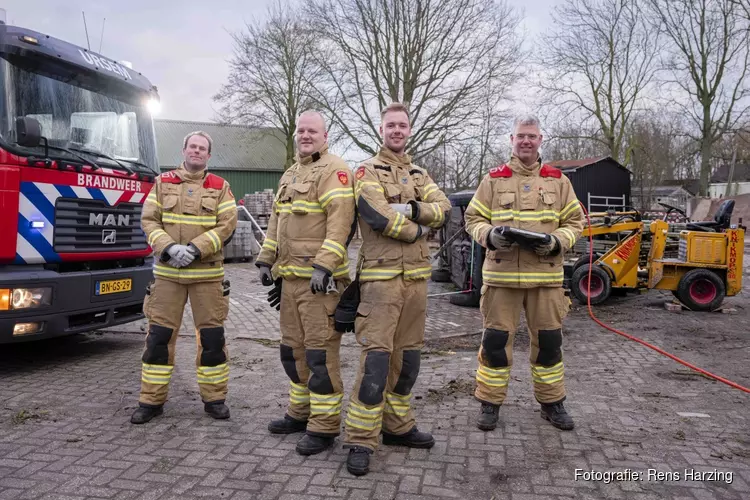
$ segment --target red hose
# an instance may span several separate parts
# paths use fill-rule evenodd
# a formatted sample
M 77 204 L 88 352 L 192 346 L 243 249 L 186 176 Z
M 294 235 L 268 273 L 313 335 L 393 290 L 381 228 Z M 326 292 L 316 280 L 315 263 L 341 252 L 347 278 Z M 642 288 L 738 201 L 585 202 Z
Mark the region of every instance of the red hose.
M 741 385 L 711 373 L 693 365 L 641 339 L 618 330 L 603 323 L 594 316 L 593 310 L 591 304 L 591 277 L 593 265 L 593 234 L 589 230 L 589 271 L 587 288 L 587 301 L 589 314 L 594 321 L 601 326 L 606 329 L 643 345 L 683 365 L 708 377 L 750 394 L 750 389 Z M 579 202 L 588 222 L 589 227 L 591 227 L 591 223 L 589 215 L 584 205 Z

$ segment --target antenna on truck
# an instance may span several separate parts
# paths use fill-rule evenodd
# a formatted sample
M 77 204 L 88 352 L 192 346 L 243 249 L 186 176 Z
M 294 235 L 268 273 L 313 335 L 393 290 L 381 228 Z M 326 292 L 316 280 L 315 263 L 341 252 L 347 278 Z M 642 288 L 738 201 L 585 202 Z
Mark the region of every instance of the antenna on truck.
M 101 53 L 102 49 L 102 43 L 104 31 L 105 21 L 106 23 L 106 18 L 103 18 L 102 29 L 102 30 L 100 38 L 100 42 L 99 53 Z
M 86 12 L 82 11 L 83 20 L 85 31 L 87 42 L 88 49 L 89 51 L 91 50 L 88 32 L 86 22 L 85 13 Z

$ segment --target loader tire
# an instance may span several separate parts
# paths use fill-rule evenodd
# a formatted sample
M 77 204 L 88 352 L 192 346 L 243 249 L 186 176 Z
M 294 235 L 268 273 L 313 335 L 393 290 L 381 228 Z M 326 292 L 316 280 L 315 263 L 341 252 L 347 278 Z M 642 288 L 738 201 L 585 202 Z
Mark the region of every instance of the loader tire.
M 705 269 L 694 269 L 687 272 L 679 281 L 676 295 L 679 300 L 692 311 L 713 311 L 719 308 L 726 295 L 726 288 L 722 279 L 715 272 Z
M 451 304 L 463 307 L 469 307 L 476 308 L 480 306 L 480 294 L 478 290 L 473 290 L 472 292 L 461 294 L 452 295 L 449 297 L 449 301 Z
M 573 272 L 583 265 L 589 264 L 589 255 L 587 254 L 578 258 L 574 263 L 572 267 Z M 602 255 L 598 253 L 593 253 L 593 262 L 595 263 Z
M 437 269 L 432 271 L 431 276 L 431 281 L 439 283 L 448 283 L 452 281 L 450 270 L 442 269 Z
M 610 277 L 605 270 L 598 266 L 594 266 L 591 271 L 591 295 L 590 300 L 592 305 L 597 305 L 603 303 L 610 295 L 612 290 Z M 590 265 L 584 264 L 574 271 L 569 282 L 571 292 L 576 299 L 582 304 L 587 305 L 588 301 L 589 278 L 588 277 Z

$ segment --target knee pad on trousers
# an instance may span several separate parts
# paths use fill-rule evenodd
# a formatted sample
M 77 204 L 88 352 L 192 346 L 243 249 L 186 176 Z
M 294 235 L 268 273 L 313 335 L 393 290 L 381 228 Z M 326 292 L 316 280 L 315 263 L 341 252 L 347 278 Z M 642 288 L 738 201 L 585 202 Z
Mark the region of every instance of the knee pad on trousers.
M 294 356 L 293 348 L 282 343 L 280 346 L 280 357 L 282 365 L 287 375 L 291 381 L 297 384 L 301 383 L 299 375 L 296 368 L 296 362 Z
M 358 398 L 361 402 L 367 405 L 376 405 L 382 402 L 388 375 L 390 358 L 390 353 L 381 351 L 368 351 L 365 361 L 364 372 L 361 380 Z
M 169 356 L 168 345 L 173 333 L 173 329 L 154 324 L 149 325 L 149 331 L 146 342 L 146 348 L 142 358 L 143 362 L 148 364 L 167 365 L 169 361 Z
M 402 395 L 408 395 L 411 391 L 416 381 L 420 367 L 420 350 L 407 350 L 403 352 L 402 365 L 398 380 L 394 388 L 394 393 Z
M 509 332 L 505 331 L 487 328 L 485 331 L 482 342 L 483 351 L 483 355 L 491 368 L 505 367 L 509 365 L 505 348 L 509 337 Z
M 539 353 L 536 360 L 537 364 L 544 366 L 552 366 L 562 361 L 562 353 L 561 349 L 562 343 L 562 334 L 561 329 L 556 329 L 552 330 L 539 330 L 538 335 Z
M 200 330 L 201 345 L 203 349 L 200 360 L 201 366 L 216 366 L 226 362 L 226 356 L 224 352 L 225 340 L 223 327 L 213 327 L 211 328 L 205 328 Z
M 317 394 L 334 394 L 334 389 L 326 365 L 327 358 L 325 349 L 311 349 L 306 351 L 306 360 L 311 373 L 308 383 L 308 389 Z

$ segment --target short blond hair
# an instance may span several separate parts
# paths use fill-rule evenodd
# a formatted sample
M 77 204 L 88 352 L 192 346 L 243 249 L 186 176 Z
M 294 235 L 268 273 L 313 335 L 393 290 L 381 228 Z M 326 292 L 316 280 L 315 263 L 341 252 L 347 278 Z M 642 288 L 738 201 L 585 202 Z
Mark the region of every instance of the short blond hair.
M 191 137 L 196 136 L 200 136 L 206 139 L 208 143 L 208 152 L 210 155 L 212 148 L 212 139 L 209 134 L 203 131 L 199 130 L 198 131 L 194 131 L 186 135 L 183 142 L 183 150 L 186 149 L 188 141 Z
M 403 103 L 397 102 L 393 102 L 382 109 L 381 114 L 381 120 L 384 119 L 387 112 L 404 112 L 409 120 L 410 118 L 408 108 Z

